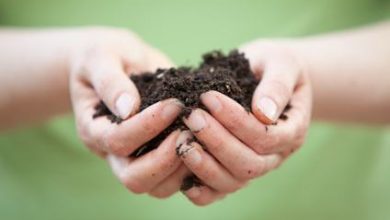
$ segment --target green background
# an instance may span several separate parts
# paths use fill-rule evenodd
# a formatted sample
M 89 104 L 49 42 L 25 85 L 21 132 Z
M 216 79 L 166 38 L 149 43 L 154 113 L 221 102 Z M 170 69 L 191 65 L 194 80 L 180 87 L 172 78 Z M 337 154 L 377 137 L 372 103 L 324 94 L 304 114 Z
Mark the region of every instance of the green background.
M 388 219 L 390 215 L 390 129 L 349 125 L 335 125 L 316 123 L 311 126 L 307 141 L 303 148 L 279 169 L 238 192 L 215 204 L 201 208 L 194 206 L 180 194 L 163 201 L 144 196 L 130 194 L 118 183 L 105 163 L 87 151 L 77 137 L 72 116 L 65 116 L 40 125 L 0 134 L 0 219 L 193 219 L 379 219 Z M 311 1 L 307 0 L 283 1 L 260 0 L 256 1 L 178 1 L 121 1 L 33 0 L 29 1 L 13 0 L 0 0 L 0 25 L 39 27 L 94 25 L 103 25 L 127 27 L 141 35 L 144 39 L 165 52 L 178 64 L 197 64 L 201 53 L 214 49 L 228 50 L 255 38 L 296 37 L 360 26 L 388 18 L 390 14 L 390 0 L 327 0 Z

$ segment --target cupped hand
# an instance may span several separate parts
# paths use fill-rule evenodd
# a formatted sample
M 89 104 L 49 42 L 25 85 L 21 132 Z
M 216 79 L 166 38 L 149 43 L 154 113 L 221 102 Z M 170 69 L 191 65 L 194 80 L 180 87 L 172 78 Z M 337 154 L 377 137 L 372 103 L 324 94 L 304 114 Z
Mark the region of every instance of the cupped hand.
M 179 131 L 172 132 L 156 150 L 138 158 L 127 157 L 134 151 L 157 135 L 176 119 L 181 110 L 182 105 L 178 100 L 172 99 L 161 101 L 140 112 L 138 110 L 140 103 L 140 96 L 134 84 L 129 78 L 130 73 L 139 73 L 172 66 L 168 58 L 157 50 L 148 45 L 134 34 L 126 30 L 109 28 L 90 28 L 82 31 L 80 35 L 80 43 L 74 47 L 69 60 L 71 98 L 79 135 L 88 148 L 100 156 L 106 158 L 114 173 L 125 186 L 134 193 L 150 193 L 158 197 L 165 197 L 175 192 L 159 185 L 180 168 L 182 163 L 175 153 L 176 140 L 179 135 Z M 121 124 L 113 123 L 105 117 L 93 118 L 96 106 L 102 99 L 111 112 L 122 119 Z
M 276 168 L 293 152 L 302 145 L 311 117 L 311 89 L 310 82 L 306 73 L 304 63 L 285 45 L 269 42 L 257 41 L 243 46 L 241 50 L 249 60 L 253 72 L 261 81 L 254 92 L 252 102 L 252 112 L 248 112 L 238 103 L 226 96 L 213 90 L 201 95 L 201 101 L 207 108 L 209 112 L 199 109 L 194 110 L 184 121 L 198 140 L 180 145 L 179 152 L 184 163 L 200 180 L 203 184 L 198 187 L 193 187 L 184 192 L 193 203 L 200 205 L 207 205 L 245 186 L 250 180 L 259 177 Z M 292 106 L 287 111 L 283 112 L 288 104 Z M 282 113 L 283 117 L 279 118 Z

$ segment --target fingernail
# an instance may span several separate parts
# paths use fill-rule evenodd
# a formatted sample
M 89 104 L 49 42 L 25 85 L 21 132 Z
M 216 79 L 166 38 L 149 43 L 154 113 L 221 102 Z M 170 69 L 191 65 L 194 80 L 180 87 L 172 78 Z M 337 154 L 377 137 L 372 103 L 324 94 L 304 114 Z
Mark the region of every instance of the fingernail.
M 120 95 L 116 102 L 116 108 L 121 119 L 126 119 L 133 111 L 135 102 L 134 98 L 130 95 L 126 93 L 122 93 L 124 94 Z
M 181 145 L 177 147 L 176 152 L 178 156 L 182 156 L 188 152 L 192 147 L 193 149 L 193 146 L 191 145 L 189 145 L 184 142 L 180 144 Z
M 189 140 L 193 137 L 191 132 L 187 130 L 186 131 L 182 131 L 179 135 L 176 141 L 176 147 L 180 147 Z
M 275 102 L 271 99 L 267 97 L 263 97 L 258 101 L 257 106 L 262 113 L 269 119 L 272 121 L 275 121 L 276 119 L 277 110 L 277 106 Z
M 206 122 L 204 117 L 202 113 L 202 112 L 196 110 L 192 112 L 188 120 L 189 123 L 187 124 L 191 131 L 195 132 L 199 132 L 201 130 L 206 126 Z
M 206 94 L 202 94 L 201 97 L 202 102 L 205 104 L 208 109 L 215 112 L 219 111 L 222 107 L 222 105 L 219 99 L 213 94 L 209 93 L 204 93 Z
M 199 164 L 201 161 L 202 157 L 200 153 L 197 148 L 193 147 L 192 147 L 185 153 L 184 153 L 182 157 L 185 157 L 182 159 L 184 159 L 189 163 L 193 165 Z
M 199 196 L 200 196 L 201 192 L 199 188 L 200 187 L 193 187 L 189 189 L 190 190 L 185 191 L 186 195 L 191 198 L 195 198 Z
M 176 117 L 181 108 L 182 108 L 183 104 L 177 100 L 173 100 L 167 103 L 166 103 L 162 110 L 161 115 L 162 118 L 166 120 L 168 120 L 174 117 Z

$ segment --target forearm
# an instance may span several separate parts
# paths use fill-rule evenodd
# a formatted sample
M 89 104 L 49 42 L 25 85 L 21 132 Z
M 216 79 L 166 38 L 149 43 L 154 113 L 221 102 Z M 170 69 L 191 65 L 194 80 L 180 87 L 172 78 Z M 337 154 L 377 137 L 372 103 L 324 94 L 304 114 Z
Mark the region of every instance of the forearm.
M 70 108 L 68 84 L 68 70 L 67 65 L 70 49 L 78 38 L 72 30 L 41 30 L 43 31 L 8 29 L 1 29 L 0 35 L 0 129 L 8 128 L 22 122 L 26 123 L 39 120 L 43 120 L 56 114 L 67 112 Z
M 312 82 L 314 97 L 313 115 L 315 119 L 319 119 L 343 121 L 386 123 L 390 122 L 390 22 L 359 30 L 303 39 L 293 43 L 293 48 L 306 65 L 307 71 L 309 74 Z

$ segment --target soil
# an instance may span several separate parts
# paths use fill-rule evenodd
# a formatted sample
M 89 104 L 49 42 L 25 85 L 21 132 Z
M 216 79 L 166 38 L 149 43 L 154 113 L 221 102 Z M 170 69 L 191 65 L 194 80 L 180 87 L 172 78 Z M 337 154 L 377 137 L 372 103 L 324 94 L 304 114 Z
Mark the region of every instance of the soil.
M 198 187 L 204 185 L 198 177 L 192 174 L 184 178 L 181 185 L 180 190 L 182 191 L 186 191 L 192 188 L 193 187 Z
M 146 73 L 138 75 L 131 75 L 130 79 L 134 82 L 138 89 L 141 97 L 141 102 L 140 111 L 161 100 L 172 98 L 178 98 L 185 106 L 180 116 L 186 117 L 191 113 L 192 109 L 199 108 L 207 110 L 201 103 L 199 98 L 201 94 L 210 90 L 214 90 L 222 93 L 230 97 L 239 103 L 249 112 L 253 93 L 260 80 L 256 78 L 250 69 L 249 62 L 244 56 L 245 55 L 235 50 L 226 55 L 219 51 L 210 52 L 203 55 L 203 60 L 197 68 L 184 67 L 165 69 L 159 69 L 154 73 Z M 174 130 L 187 128 L 186 127 L 179 116 L 172 124 L 157 136 L 148 142 L 130 155 L 132 157 L 139 157 L 154 149 Z M 111 113 L 104 103 L 101 102 L 95 107 L 96 111 L 92 118 L 106 116 L 111 122 L 119 124 L 122 120 Z M 280 120 L 287 120 L 286 111 L 292 106 L 288 105 L 283 113 L 280 117 Z

